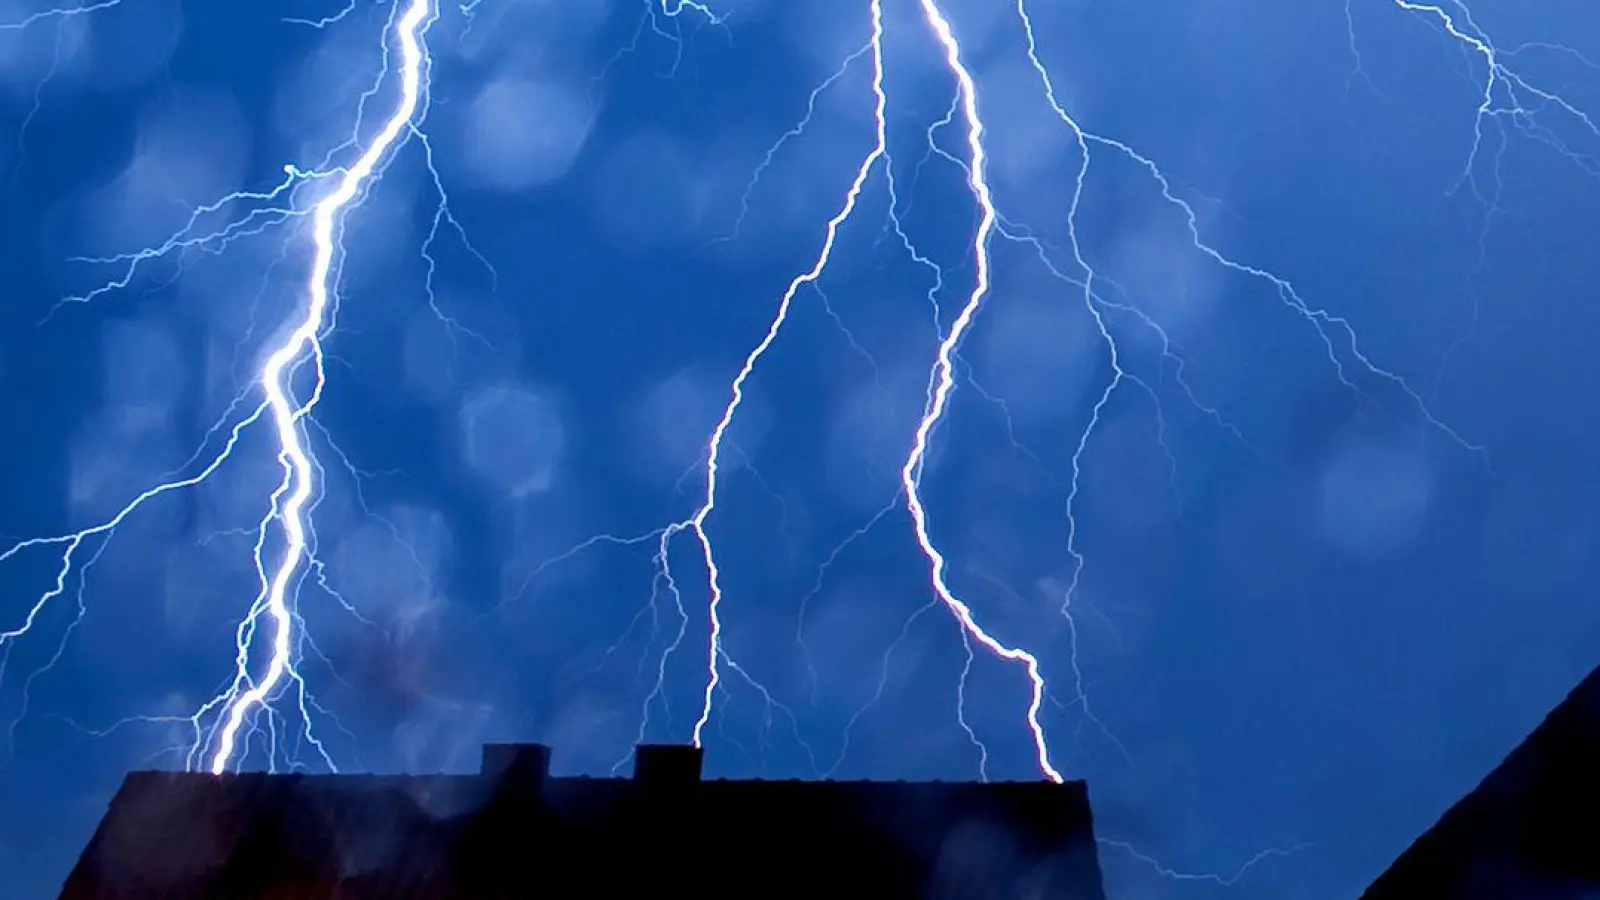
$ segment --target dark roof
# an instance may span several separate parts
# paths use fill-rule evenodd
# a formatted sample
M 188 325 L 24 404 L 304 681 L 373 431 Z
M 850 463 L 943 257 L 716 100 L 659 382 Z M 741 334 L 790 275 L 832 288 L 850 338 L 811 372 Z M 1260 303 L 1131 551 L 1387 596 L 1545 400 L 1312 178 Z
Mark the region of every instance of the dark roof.
M 1473 791 L 1447 811 L 1433 828 L 1420 837 L 1363 895 L 1363 900 L 1568 900 L 1600 897 L 1600 669 L 1595 670 Z
M 641 747 L 633 779 L 548 777 L 548 751 L 533 744 L 486 747 L 484 771 L 474 775 L 411 776 L 131 773 L 121 787 L 60 895 L 71 900 L 183 900 L 190 898 L 326 900 L 560 897 L 586 898 L 820 896 L 983 898 L 1104 899 L 1085 784 L 752 781 L 701 781 L 699 751 L 677 747 Z

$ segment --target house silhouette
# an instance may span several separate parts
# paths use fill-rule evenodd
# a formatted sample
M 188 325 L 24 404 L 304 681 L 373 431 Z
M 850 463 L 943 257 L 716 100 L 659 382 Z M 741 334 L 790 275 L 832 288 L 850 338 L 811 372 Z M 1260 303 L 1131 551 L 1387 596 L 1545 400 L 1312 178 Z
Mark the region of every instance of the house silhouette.
M 637 748 L 633 778 L 552 777 L 547 747 L 531 744 L 485 745 L 479 774 L 405 776 L 136 772 L 128 775 L 64 886 L 62 900 L 378 900 L 499 900 L 503 898 L 718 898 L 807 897 L 1104 900 L 1087 789 L 1082 781 L 988 783 L 702 780 L 699 748 L 652 744 Z
M 1592 900 L 1600 897 L 1600 669 L 1595 670 L 1475 789 L 1454 805 L 1363 894 L 1362 900 Z

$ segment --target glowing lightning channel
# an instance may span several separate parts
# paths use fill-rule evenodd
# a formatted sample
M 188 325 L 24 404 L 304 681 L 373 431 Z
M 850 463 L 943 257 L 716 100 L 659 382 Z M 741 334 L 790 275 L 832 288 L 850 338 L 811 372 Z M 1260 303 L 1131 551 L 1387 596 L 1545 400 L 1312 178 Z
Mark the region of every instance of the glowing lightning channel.
M 951 24 L 933 0 L 919 0 L 925 19 L 944 50 L 946 64 L 957 80 L 962 113 L 967 122 L 968 184 L 982 212 L 973 243 L 975 254 L 975 287 L 940 344 L 935 368 L 936 380 L 930 401 L 916 431 L 912 450 L 901 470 L 901 480 L 919 544 L 931 565 L 931 582 L 939 600 L 954 614 L 968 635 L 1000 657 L 1024 664 L 1032 687 L 1027 719 L 1035 745 L 1039 767 L 1048 778 L 1059 783 L 1064 778 L 1051 762 L 1048 744 L 1039 717 L 1046 690 L 1038 659 L 1027 651 L 1002 644 L 978 625 L 969 607 L 955 595 L 945 580 L 946 559 L 931 540 L 926 512 L 918 492 L 921 467 L 926 457 L 931 434 L 945 413 L 955 383 L 953 357 L 989 290 L 991 266 L 989 244 L 997 225 L 997 213 L 986 177 L 986 154 L 983 141 L 984 126 L 979 114 L 975 80 L 961 59 L 961 48 Z
M 1556 91 L 1540 88 L 1502 62 L 1500 57 L 1516 52 L 1501 51 L 1474 19 L 1470 8 L 1461 0 L 1452 0 L 1453 14 L 1441 4 L 1418 2 L 1412 0 L 1390 0 L 1395 7 L 1423 18 L 1433 18 L 1444 32 L 1469 52 L 1483 58 L 1485 73 L 1474 123 L 1474 136 L 1462 178 L 1477 193 L 1474 171 L 1483 142 L 1485 121 L 1492 118 L 1508 118 L 1526 134 L 1546 144 L 1590 174 L 1600 176 L 1600 159 L 1574 151 L 1552 131 L 1534 121 L 1535 114 L 1542 110 L 1559 110 L 1593 136 L 1600 137 L 1600 122 Z M 1587 64 L 1583 55 L 1561 44 L 1537 45 L 1574 54 Z M 1525 103 L 1524 95 L 1533 99 Z
M 700 713 L 693 730 L 693 745 L 702 747 L 702 734 L 712 715 L 714 694 L 721 681 L 720 659 L 724 658 L 720 609 L 722 594 L 720 575 L 704 524 L 714 510 L 720 459 L 724 437 L 744 399 L 744 385 L 758 363 L 775 341 L 786 322 L 795 297 L 801 288 L 818 280 L 829 263 L 839 230 L 855 209 L 866 180 L 878 162 L 887 152 L 887 98 L 883 81 L 883 31 L 882 0 L 871 0 L 871 27 L 872 89 L 876 98 L 875 111 L 876 143 L 860 164 L 840 209 L 827 224 L 822 248 L 811 268 L 793 279 L 783 294 L 774 317 L 764 337 L 749 354 L 732 384 L 730 400 L 712 433 L 707 450 L 705 495 L 702 504 L 688 523 L 698 541 L 708 573 L 710 595 L 709 606 L 710 633 L 708 652 L 708 677 Z
M 275 626 L 270 662 L 264 677 L 233 699 L 209 769 L 215 774 L 222 774 L 231 762 L 239 732 L 251 710 L 262 705 L 290 668 L 293 617 L 285 598 L 307 550 L 306 504 L 312 498 L 316 468 L 297 425 L 319 402 L 324 383 L 319 336 L 330 304 L 332 276 L 337 245 L 336 232 L 342 211 L 356 199 L 384 156 L 406 135 L 422 102 L 423 81 L 427 59 L 422 37 L 435 17 L 429 0 L 412 0 L 394 27 L 402 55 L 399 69 L 401 96 L 397 108 L 356 163 L 344 171 L 336 189 L 313 209 L 312 235 L 315 249 L 308 287 L 309 296 L 303 319 L 266 361 L 260 377 L 280 445 L 280 454 L 292 483 L 279 512 L 286 540 L 284 555 L 272 577 L 264 604 Z M 286 374 L 309 350 L 314 360 L 317 381 L 309 399 L 298 407 L 291 399 Z

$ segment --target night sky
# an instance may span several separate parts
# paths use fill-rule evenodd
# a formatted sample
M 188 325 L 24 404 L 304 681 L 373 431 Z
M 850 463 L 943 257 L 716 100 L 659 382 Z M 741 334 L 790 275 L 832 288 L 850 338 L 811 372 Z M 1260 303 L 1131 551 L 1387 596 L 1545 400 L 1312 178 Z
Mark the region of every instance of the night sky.
M 1600 535 L 1599 355 L 1600 14 L 1585 0 L 1302 0 L 937 0 L 975 82 L 985 166 L 975 171 L 956 78 L 918 0 L 881 0 L 886 141 L 816 281 L 800 285 L 719 443 L 715 506 L 705 519 L 722 590 L 720 682 L 703 735 L 709 777 L 1038 779 L 1025 667 L 990 654 L 939 601 L 900 486 L 939 352 L 984 270 L 992 283 L 953 357 L 954 387 L 916 484 L 949 587 L 995 641 L 1036 655 L 1048 689 L 1039 716 L 1055 769 L 1089 783 L 1112 898 L 1351 898 L 1485 773 L 1600 659 L 1593 544 Z M 795 279 L 811 270 L 875 137 L 872 1 L 484 0 L 444 7 L 426 32 L 426 102 L 343 216 L 321 359 L 326 384 L 298 433 L 315 458 L 310 559 L 295 570 L 294 672 L 247 721 L 229 767 L 353 771 L 471 771 L 486 739 L 548 742 L 559 773 L 624 773 L 635 741 L 690 741 L 707 684 L 709 575 L 690 520 L 706 501 L 707 450 L 739 373 Z M 313 209 L 372 143 L 404 92 L 396 25 L 406 2 L 228 4 L 124 0 L 70 9 L 0 2 L 0 423 L 0 898 L 52 897 L 127 769 L 208 767 L 239 658 L 256 678 L 269 666 L 271 618 L 241 630 L 268 574 L 289 545 L 272 501 L 284 475 L 268 418 L 236 429 L 262 403 L 261 366 L 305 312 L 314 257 Z M 297 403 L 313 396 L 316 364 L 306 356 L 289 382 Z M 211 476 L 123 510 L 145 490 L 194 477 L 226 451 Z M 999 226 L 980 249 L 984 212 L 971 180 L 990 187 Z

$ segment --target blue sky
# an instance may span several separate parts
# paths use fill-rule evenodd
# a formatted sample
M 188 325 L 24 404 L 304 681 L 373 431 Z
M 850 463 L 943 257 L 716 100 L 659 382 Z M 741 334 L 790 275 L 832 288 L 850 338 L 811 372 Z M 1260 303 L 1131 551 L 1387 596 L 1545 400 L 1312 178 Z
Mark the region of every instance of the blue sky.
M 1599 505 L 1592 341 L 1600 204 L 1600 49 L 1594 11 L 1579 3 L 1228 0 L 1028 3 L 1040 63 L 1087 146 L 1049 104 L 1015 4 L 943 0 L 976 94 L 999 229 L 985 247 L 993 283 L 954 356 L 955 385 L 917 486 L 952 591 L 996 641 L 1034 653 L 1050 689 L 1039 716 L 1055 768 L 1091 784 L 1112 896 L 1350 898 L 1522 737 L 1600 657 L 1591 554 Z M 317 461 L 314 562 L 299 568 L 295 662 L 308 693 L 288 692 L 250 722 L 236 765 L 350 770 L 469 771 L 483 740 L 545 740 L 563 771 L 610 772 L 636 740 L 688 741 L 706 682 L 708 577 L 693 532 L 674 532 L 659 566 L 660 530 L 690 519 L 705 499 L 705 450 L 738 374 L 795 277 L 811 269 L 874 135 L 870 3 L 730 0 L 707 11 L 634 1 L 483 3 L 444 9 L 429 30 L 426 111 L 342 220 L 335 315 L 322 341 L 326 388 L 302 432 Z M 12 3 L 0 15 L 3 324 L 0 328 L 0 533 L 18 541 L 99 526 L 148 488 L 201 470 L 261 399 L 259 366 L 303 311 L 312 264 L 309 212 L 373 139 L 401 96 L 392 4 L 219 8 L 176 0 L 127 0 L 87 12 Z M 719 565 L 725 659 L 705 736 L 710 772 L 730 777 L 1037 778 L 1026 672 L 969 640 L 935 593 L 899 487 L 939 347 L 976 283 L 979 217 L 956 81 L 917 1 L 882 0 L 888 154 L 870 173 L 819 280 L 802 287 L 721 442 L 716 507 L 704 521 Z M 0 897 L 49 896 L 128 768 L 205 764 L 258 581 L 251 552 L 280 475 L 272 430 L 257 423 L 204 483 L 158 497 L 74 547 L 62 593 L 41 606 L 72 543 L 25 547 L 1 561 Z M 281 521 L 267 520 L 266 561 L 283 555 Z M 183 244 L 129 263 L 93 261 L 166 244 Z M 264 638 L 246 658 L 257 677 L 269 662 Z

